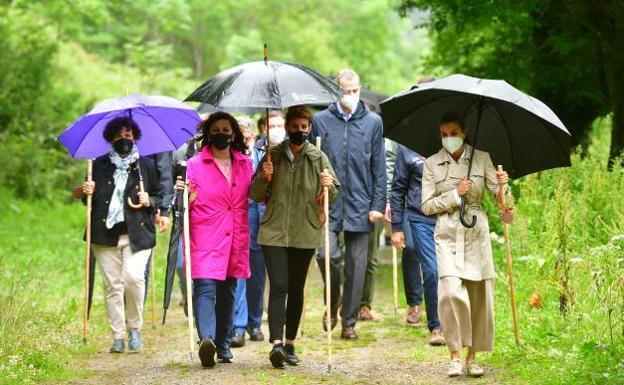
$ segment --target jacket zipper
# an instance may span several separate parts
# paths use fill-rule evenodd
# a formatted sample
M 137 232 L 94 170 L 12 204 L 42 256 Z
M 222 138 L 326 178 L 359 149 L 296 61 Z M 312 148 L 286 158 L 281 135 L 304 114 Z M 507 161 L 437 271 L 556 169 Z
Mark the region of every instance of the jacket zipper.
M 294 181 L 295 161 L 293 157 L 293 161 L 291 163 L 289 174 L 289 183 L 289 202 L 287 219 L 286 228 L 286 241 L 287 247 L 290 247 L 290 239 L 289 235 L 290 223 L 290 217 L 292 214 L 291 209 L 292 211 L 292 194 Z
M 346 215 L 346 203 L 347 199 L 346 196 L 349 190 L 348 185 L 348 172 L 349 168 L 348 159 L 348 128 L 349 124 L 347 120 L 344 126 L 345 131 L 344 135 L 345 169 L 345 187 L 343 196 L 342 209 L 342 222 L 341 227 L 344 232 L 344 223 Z M 330 220 L 327 217 L 326 220 Z

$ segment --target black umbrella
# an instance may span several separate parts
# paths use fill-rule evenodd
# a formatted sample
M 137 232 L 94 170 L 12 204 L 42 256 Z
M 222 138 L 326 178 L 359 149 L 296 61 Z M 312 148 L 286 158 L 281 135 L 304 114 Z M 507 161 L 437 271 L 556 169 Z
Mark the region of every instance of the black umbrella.
M 264 60 L 242 64 L 223 71 L 208 80 L 187 97 L 185 101 L 194 101 L 204 103 L 222 110 L 248 108 L 265 108 L 266 114 L 267 138 L 269 134 L 269 109 L 276 109 L 281 110 L 288 107 L 298 105 L 326 105 L 335 101 L 340 93 L 339 87 L 330 79 L 323 76 L 311 68 L 296 64 L 273 61 L 268 61 L 268 51 L 265 43 L 264 50 Z M 266 158 L 270 161 L 270 150 Z
M 439 128 L 440 117 L 446 112 L 454 111 L 463 116 L 469 129 L 467 142 L 478 149 L 489 152 L 493 162 L 504 166 L 511 178 L 518 178 L 528 174 L 552 168 L 570 166 L 570 134 L 563 124 L 550 108 L 537 99 L 523 93 L 502 80 L 481 79 L 462 75 L 454 75 L 432 82 L 420 84 L 389 98 L 381 103 L 384 125 L 384 135 L 410 148 L 427 157 L 439 151 L 441 147 Z M 467 227 L 473 227 L 475 223 L 466 223 L 463 216 L 466 200 L 462 199 L 462 223 Z M 470 177 L 472 157 L 467 177 Z
M 162 323 L 165 324 L 166 316 L 170 303 L 176 269 L 176 265 L 180 247 L 180 237 L 183 227 L 184 210 L 183 203 L 183 191 L 176 191 L 175 201 L 173 205 L 173 221 L 170 236 L 167 258 L 163 303 L 163 316 Z

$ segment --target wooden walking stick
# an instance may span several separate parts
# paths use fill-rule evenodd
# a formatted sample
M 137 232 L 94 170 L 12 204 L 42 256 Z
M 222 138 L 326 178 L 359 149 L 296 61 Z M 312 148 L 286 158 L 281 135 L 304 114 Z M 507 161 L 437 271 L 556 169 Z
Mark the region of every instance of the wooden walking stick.
M 510 291 L 511 302 L 513 321 L 513 325 L 516 344 L 520 346 L 520 341 L 518 323 L 518 319 L 515 295 L 515 289 L 513 279 L 513 272 L 510 242 L 508 232 L 509 222 L 513 219 L 513 215 L 510 209 L 505 204 L 505 185 L 499 185 L 498 198 L 498 202 L 502 212 L 501 217 L 503 221 L 504 234 L 506 254 L 506 259 L 508 270 L 508 280 Z M 498 165 L 498 172 L 503 171 L 502 165 Z
M 156 327 L 156 304 L 155 281 L 155 257 L 156 255 L 154 247 L 150 260 L 150 266 L 151 284 L 150 282 L 151 290 L 151 302 L 152 328 L 155 329 Z
M 393 295 L 394 313 L 396 317 L 398 310 L 398 277 L 397 254 L 397 249 L 392 245 L 392 269 L 393 291 Z
M 186 287 L 188 320 L 189 340 L 189 356 L 191 361 L 193 361 L 194 346 L 193 329 L 194 318 L 192 293 L 191 274 L 190 251 L 190 231 L 189 227 L 190 223 L 189 216 L 189 198 L 188 179 L 186 185 L 183 196 L 184 215 L 183 220 L 184 253 Z
M 325 217 L 324 228 L 324 247 L 325 251 L 324 255 L 325 263 L 325 284 L 326 288 L 325 292 L 326 312 L 327 348 L 328 360 L 328 373 L 331 373 L 332 367 L 332 339 L 331 316 L 331 284 L 330 261 L 330 253 L 329 220 L 329 187 L 325 186 L 323 188 L 323 200 Z M 328 169 L 324 169 L 324 173 L 328 172 Z
M 91 223 L 92 201 L 92 194 L 88 194 L 86 197 L 87 206 L 86 207 L 86 262 L 85 273 L 84 296 L 83 323 L 83 342 L 85 345 L 87 341 L 88 319 L 89 286 L 89 278 L 91 251 Z M 88 159 L 87 164 L 87 181 L 92 182 L 93 159 Z
M 304 289 L 304 291 L 303 308 L 301 320 L 300 335 L 303 336 L 304 334 L 304 330 L 306 314 L 306 308 L 308 295 L 309 279 L 309 270 L 311 269 L 308 269 L 308 274 L 306 275 L 306 279 Z M 315 143 L 316 148 L 320 150 L 321 146 L 321 137 L 319 136 L 320 137 L 316 137 L 316 145 Z

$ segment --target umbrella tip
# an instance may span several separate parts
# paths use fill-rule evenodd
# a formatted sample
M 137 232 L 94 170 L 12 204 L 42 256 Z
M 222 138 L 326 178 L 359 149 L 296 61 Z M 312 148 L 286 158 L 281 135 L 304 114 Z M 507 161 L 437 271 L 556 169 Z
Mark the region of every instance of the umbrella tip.
M 267 43 L 264 43 L 264 58 L 265 64 L 267 63 L 268 59 L 268 48 Z

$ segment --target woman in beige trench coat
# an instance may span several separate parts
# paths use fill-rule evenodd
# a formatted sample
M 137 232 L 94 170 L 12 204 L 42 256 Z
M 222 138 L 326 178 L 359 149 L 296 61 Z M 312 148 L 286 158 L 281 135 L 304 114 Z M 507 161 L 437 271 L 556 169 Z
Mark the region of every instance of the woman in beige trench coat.
M 505 171 L 497 172 L 487 152 L 475 150 L 470 179 L 466 179 L 472 148 L 464 142 L 467 132 L 463 120 L 457 113 L 448 112 L 441 118 L 440 129 L 443 149 L 426 159 L 422 184 L 422 207 L 425 215 L 438 214 L 434 236 L 439 277 L 438 288 L 438 308 L 443 330 L 451 357 L 448 373 L 452 378 L 463 373 L 460 351 L 462 347 L 468 347 L 466 358 L 466 369 L 469 376 L 480 377 L 485 372 L 474 362 L 477 351 L 492 351 L 494 335 L 493 288 L 494 270 L 488 220 L 480 205 L 483 193 L 486 187 L 494 193 L 498 193 L 499 185 L 505 185 L 505 195 L 511 195 L 507 186 L 508 176 Z M 461 197 L 466 197 L 466 217 L 469 222 L 474 214 L 477 218 L 476 227 L 466 229 L 459 220 Z

